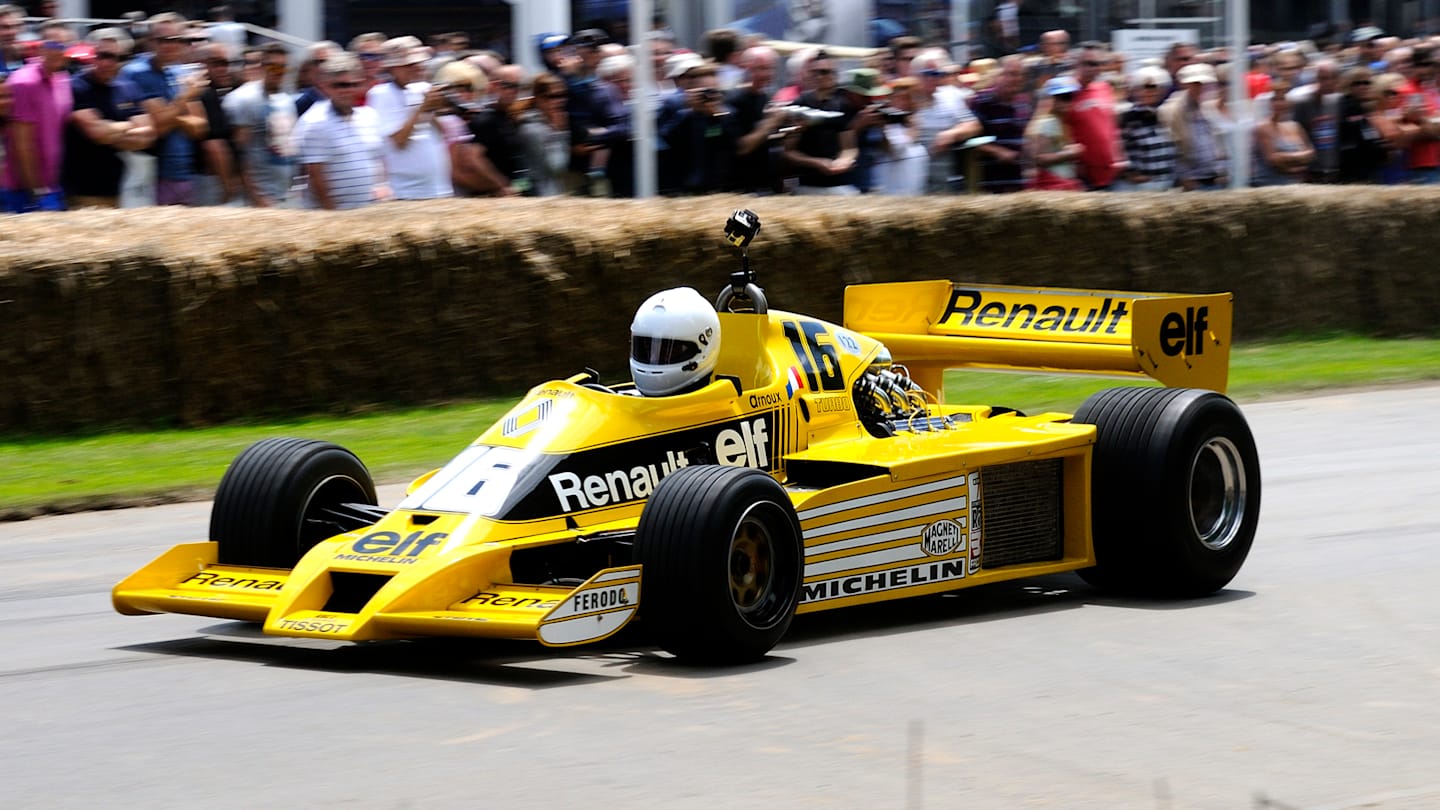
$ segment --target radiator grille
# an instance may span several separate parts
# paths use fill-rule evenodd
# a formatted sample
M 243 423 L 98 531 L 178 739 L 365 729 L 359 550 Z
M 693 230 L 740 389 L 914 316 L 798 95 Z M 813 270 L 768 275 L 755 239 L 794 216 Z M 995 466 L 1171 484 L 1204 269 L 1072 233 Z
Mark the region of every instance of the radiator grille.
M 1062 462 L 1057 459 L 990 466 L 982 468 L 981 501 L 983 513 L 982 550 L 981 566 L 987 568 L 1060 559 L 1063 555 L 1062 510 Z

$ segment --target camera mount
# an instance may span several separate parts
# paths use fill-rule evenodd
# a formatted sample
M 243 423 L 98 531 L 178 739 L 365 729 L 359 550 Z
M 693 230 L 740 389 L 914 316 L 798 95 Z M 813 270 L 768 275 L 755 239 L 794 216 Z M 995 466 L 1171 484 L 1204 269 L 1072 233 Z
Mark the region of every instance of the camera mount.
M 740 312 L 746 311 L 762 314 L 768 311 L 768 306 L 763 290 L 755 283 L 756 276 L 749 263 L 748 247 L 760 230 L 761 224 L 758 215 L 746 208 L 734 212 L 726 222 L 724 234 L 727 242 L 741 250 L 741 269 L 730 274 L 730 284 L 720 292 L 715 305 L 718 311 Z M 748 307 L 742 302 L 749 301 Z

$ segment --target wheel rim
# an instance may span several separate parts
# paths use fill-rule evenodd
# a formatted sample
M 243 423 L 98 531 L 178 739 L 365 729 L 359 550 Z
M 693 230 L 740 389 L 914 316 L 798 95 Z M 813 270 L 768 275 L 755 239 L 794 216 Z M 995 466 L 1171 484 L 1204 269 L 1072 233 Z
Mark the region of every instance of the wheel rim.
M 1191 525 L 1196 536 L 1206 548 L 1219 552 L 1229 546 L 1239 534 L 1243 524 L 1248 496 L 1243 458 L 1235 444 L 1226 437 L 1214 437 L 1207 440 L 1197 451 L 1191 465 L 1188 492 L 1188 502 Z
M 763 628 L 773 625 L 783 615 L 785 604 L 777 586 L 779 577 L 777 566 L 784 564 L 776 558 L 777 548 L 775 539 L 761 510 L 762 504 L 755 504 L 745 511 L 733 531 L 729 547 L 728 582 L 732 603 L 740 617 L 752 627 Z
M 311 490 L 302 508 L 296 535 L 298 552 L 302 555 L 317 543 L 337 533 L 339 528 L 333 517 L 326 514 L 328 509 L 347 503 L 369 503 L 369 497 L 363 485 L 351 476 L 337 475 L 325 478 Z

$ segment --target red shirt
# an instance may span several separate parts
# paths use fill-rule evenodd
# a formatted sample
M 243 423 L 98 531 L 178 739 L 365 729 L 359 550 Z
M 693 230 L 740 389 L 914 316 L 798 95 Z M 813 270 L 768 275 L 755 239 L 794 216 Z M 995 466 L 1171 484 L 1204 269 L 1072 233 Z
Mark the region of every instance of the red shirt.
M 1079 164 L 1080 173 L 1090 187 L 1109 187 L 1120 173 L 1115 164 L 1118 159 L 1119 130 L 1112 88 L 1108 82 L 1097 80 L 1092 82 L 1076 94 L 1069 120 L 1072 136 L 1075 141 L 1084 145 L 1085 149 Z
M 1408 149 L 1408 167 L 1412 169 L 1431 168 L 1440 167 L 1440 141 L 1427 138 L 1417 138 Z M 1440 99 L 1434 90 L 1423 88 L 1408 80 L 1397 88 L 1403 97 L 1407 110 L 1409 105 L 1417 102 L 1412 101 L 1412 97 L 1418 97 L 1422 116 L 1426 118 L 1434 117 L 1440 113 Z

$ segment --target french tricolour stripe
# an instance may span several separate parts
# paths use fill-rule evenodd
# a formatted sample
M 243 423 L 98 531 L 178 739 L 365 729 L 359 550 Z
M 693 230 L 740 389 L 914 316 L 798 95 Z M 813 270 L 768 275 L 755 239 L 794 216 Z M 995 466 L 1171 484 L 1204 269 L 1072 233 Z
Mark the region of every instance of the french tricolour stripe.
M 791 366 L 788 371 L 788 376 L 786 388 L 787 398 L 793 398 L 797 392 L 805 388 L 803 378 L 798 368 Z

